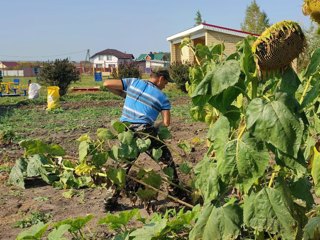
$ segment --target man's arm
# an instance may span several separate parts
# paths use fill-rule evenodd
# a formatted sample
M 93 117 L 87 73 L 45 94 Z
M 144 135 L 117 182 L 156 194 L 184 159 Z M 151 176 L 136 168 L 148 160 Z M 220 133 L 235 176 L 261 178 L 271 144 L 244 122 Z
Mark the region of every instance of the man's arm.
M 125 98 L 126 94 L 123 90 L 123 85 L 121 80 L 119 79 L 108 79 L 110 80 L 106 80 L 103 85 L 104 86 L 107 88 L 108 88 L 108 90 L 116 95 L 120 96 L 124 98 Z
M 162 122 L 163 126 L 164 126 L 168 127 L 170 124 L 170 120 L 171 116 L 170 114 L 170 110 L 162 110 L 161 112 L 162 118 Z

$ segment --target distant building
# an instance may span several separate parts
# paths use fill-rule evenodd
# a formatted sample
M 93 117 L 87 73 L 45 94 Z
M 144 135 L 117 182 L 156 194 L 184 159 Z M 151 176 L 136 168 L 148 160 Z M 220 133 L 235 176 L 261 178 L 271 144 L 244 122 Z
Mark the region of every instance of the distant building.
M 18 66 L 19 65 L 18 62 L 8 61 L 0 61 L 0 69 L 7 70 L 12 69 Z
M 91 62 L 92 62 L 94 71 L 111 72 L 112 72 L 112 69 L 117 68 L 120 64 L 129 63 L 133 61 L 134 57 L 132 54 L 123 53 L 123 52 L 113 49 L 106 49 L 104 50 L 94 54 L 91 58 L 90 56 Z
M 260 36 L 253 33 L 243 31 L 224 27 L 214 25 L 205 23 L 201 24 L 189 29 L 171 36 L 166 39 L 170 42 L 171 62 L 187 62 L 194 63 L 194 56 L 191 50 L 187 47 L 180 48 L 182 40 L 187 37 L 190 38 L 192 46 L 196 46 L 198 44 L 202 44 L 208 46 L 220 43 L 225 43 L 225 53 L 230 54 L 236 50 L 236 44 L 243 39 L 249 35 L 256 36 Z
M 168 67 L 170 64 L 170 53 L 158 52 L 160 53 L 155 53 L 150 52 L 149 54 L 142 54 L 135 60 L 137 63 L 141 72 L 150 73 L 151 71 L 151 69 L 158 67 Z

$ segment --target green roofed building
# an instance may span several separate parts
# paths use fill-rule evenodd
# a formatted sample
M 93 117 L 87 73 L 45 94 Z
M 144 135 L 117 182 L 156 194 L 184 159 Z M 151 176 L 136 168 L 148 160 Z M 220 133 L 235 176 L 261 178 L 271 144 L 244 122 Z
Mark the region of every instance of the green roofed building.
M 140 71 L 147 73 L 151 73 L 151 69 L 158 67 L 168 67 L 170 63 L 170 53 L 162 52 L 157 52 L 159 53 L 153 52 L 148 53 L 150 54 L 142 54 L 137 58 L 135 60 L 137 63 L 140 69 Z

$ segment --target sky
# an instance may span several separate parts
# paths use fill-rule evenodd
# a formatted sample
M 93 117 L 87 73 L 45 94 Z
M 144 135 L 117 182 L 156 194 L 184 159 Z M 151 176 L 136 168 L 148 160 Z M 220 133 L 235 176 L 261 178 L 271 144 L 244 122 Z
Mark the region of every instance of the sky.
M 166 38 L 177 33 L 193 27 L 196 11 L 200 11 L 203 19 L 208 23 L 236 29 L 240 29 L 240 24 L 244 20 L 246 8 L 252 0 L 129 0 L 5 0 L 0 0 L 1 4 L 0 23 L 0 60 L 15 60 L 19 61 L 36 60 L 44 61 L 68 57 L 74 61 L 85 60 L 87 48 L 91 54 L 110 48 L 133 54 L 136 58 L 142 53 L 158 51 L 169 51 L 169 45 Z M 295 20 L 307 29 L 310 25 L 309 17 L 303 15 L 301 11 L 302 0 L 257 0 L 258 4 L 267 14 L 272 24 L 282 20 Z

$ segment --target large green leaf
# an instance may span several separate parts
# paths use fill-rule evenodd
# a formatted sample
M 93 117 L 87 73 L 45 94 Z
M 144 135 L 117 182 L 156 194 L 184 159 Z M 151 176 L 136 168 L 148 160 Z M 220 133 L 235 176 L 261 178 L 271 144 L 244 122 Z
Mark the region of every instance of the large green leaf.
M 143 227 L 133 231 L 130 235 L 131 238 L 132 236 L 134 240 L 150 240 L 161 239 L 158 237 L 165 237 L 163 236 L 162 235 L 162 231 L 163 232 L 167 225 L 167 219 L 162 219 L 157 222 L 153 222 L 145 225 Z
M 317 48 L 312 54 L 309 65 L 308 65 L 304 75 L 307 79 L 308 78 L 313 75 L 318 71 L 320 64 L 320 48 Z
M 20 142 L 21 147 L 25 148 L 25 153 L 26 155 L 43 154 L 49 154 L 53 156 L 63 156 L 66 154 L 65 153 L 64 149 L 60 146 L 56 144 L 47 144 L 43 142 L 40 140 L 25 140 Z
M 311 184 L 307 178 L 305 177 L 303 178 L 301 178 L 293 182 L 289 185 L 289 188 L 293 197 L 298 200 L 297 203 L 301 205 L 304 205 L 308 210 L 311 209 L 314 203 L 314 200 L 311 191 Z M 301 201 L 303 202 L 298 202 Z
M 142 152 L 140 153 L 147 151 L 145 150 L 149 150 L 148 149 L 151 144 L 151 140 L 148 138 L 146 139 L 138 138 L 136 141 L 137 146 L 139 150 L 139 152 Z
M 305 159 L 301 151 L 299 151 L 297 157 L 295 158 L 286 154 L 285 154 L 278 150 L 274 150 L 275 154 L 275 158 L 276 162 L 278 165 L 286 167 L 290 169 L 299 177 L 303 177 L 307 172 L 307 167 Z
M 254 136 L 259 140 L 268 142 L 283 152 L 291 156 L 296 157 L 301 143 L 303 131 L 303 124 L 290 110 L 285 104 L 285 99 L 283 98 L 266 103 L 261 98 L 257 98 L 252 100 L 247 109 L 246 115 L 247 119 L 247 127 L 252 134 Z
M 97 137 L 102 140 L 111 140 L 116 138 L 116 136 L 111 132 L 112 131 L 106 128 L 98 128 L 97 131 Z
M 239 206 L 233 205 L 229 205 L 217 208 L 211 204 L 207 204 L 203 209 L 197 221 L 195 226 L 190 233 L 189 238 L 191 240 L 196 240 L 200 239 L 205 240 L 226 240 L 237 239 L 240 234 L 240 232 L 242 221 L 242 212 Z
M 40 240 L 44 234 L 47 229 L 49 225 L 41 222 L 39 222 L 39 223 L 33 226 L 27 230 L 22 232 L 17 236 L 16 240 Z
M 310 105 L 310 104 L 314 104 L 314 101 L 318 99 L 320 90 L 320 82 L 318 77 L 314 82 L 314 83 L 311 87 L 307 94 L 305 96 L 301 105 L 301 108 L 303 108 Z
M 303 239 L 306 240 L 315 240 L 320 239 L 320 216 L 316 216 L 318 217 L 311 218 L 308 222 L 304 228 L 304 232 Z
M 168 128 L 164 126 L 160 126 L 158 130 L 158 136 L 161 140 L 170 139 L 172 137 L 170 132 Z
M 130 131 L 127 131 L 120 133 L 118 136 L 119 141 L 124 144 L 129 144 L 127 145 L 131 144 L 132 140 L 133 142 L 134 137 L 134 133 Z
M 114 129 L 119 133 L 121 133 L 125 131 L 127 127 L 127 124 L 123 123 L 119 121 L 112 121 L 111 124 Z
M 228 141 L 230 130 L 230 126 L 229 122 L 227 118 L 223 116 L 220 116 L 218 120 L 214 123 L 214 125 L 209 128 L 207 136 L 210 141 L 214 143 L 212 143 L 213 148 L 215 151 L 216 157 L 218 161 L 224 157 L 224 150 L 225 146 Z
M 121 229 L 121 227 L 126 226 L 134 217 L 138 217 L 140 216 L 139 209 L 135 209 L 131 210 L 123 211 L 116 215 L 114 214 L 107 214 L 106 216 L 99 220 L 99 224 L 104 224 L 108 226 L 112 230 L 116 230 Z
M 52 230 L 48 235 L 48 240 L 67 240 L 67 238 L 64 238 L 63 235 L 67 233 L 71 226 L 67 224 L 66 224 L 59 226 L 59 227 Z
M 314 184 L 315 192 L 318 197 L 320 197 L 320 154 L 317 150 L 315 146 L 313 149 L 313 153 L 311 165 L 311 173 L 313 180 Z
M 125 183 L 126 175 L 126 171 L 122 168 L 116 169 L 118 168 L 109 168 L 107 172 L 107 177 L 115 184 L 120 187 L 124 187 Z
M 233 140 L 227 143 L 225 147 L 224 156 L 221 160 L 218 161 L 218 171 L 223 181 L 227 183 L 232 182 L 232 180 L 242 184 L 246 193 L 251 187 L 259 178 L 263 176 L 267 167 L 269 163 L 269 154 L 265 147 L 263 143 L 258 141 L 254 138 L 250 137 L 249 134 L 245 134 L 242 138 Z
M 253 55 L 249 41 L 249 39 L 244 39 L 242 43 L 242 53 L 240 57 L 240 62 L 241 70 L 245 73 L 247 80 L 247 81 L 251 81 L 252 76 L 254 73 L 256 68 L 256 64 L 255 64 Z
M 210 202 L 218 198 L 221 187 L 219 181 L 219 174 L 217 169 L 217 165 L 213 160 L 208 157 L 205 157 L 202 161 L 197 164 L 194 171 L 196 176 L 195 186 L 200 192 L 203 198 L 205 203 Z
M 21 158 L 17 160 L 13 168 L 11 169 L 8 181 L 10 185 L 11 184 L 22 188 L 25 188 L 24 176 L 26 172 L 28 163 L 27 162 L 24 158 Z
M 294 95 L 298 88 L 301 83 L 301 82 L 298 76 L 295 71 L 291 68 L 287 68 L 282 76 L 280 86 L 279 91 L 284 92 L 285 92 L 289 95 Z
M 244 214 L 244 222 L 246 227 L 255 229 L 256 231 L 261 232 L 266 231 L 273 234 L 281 234 L 281 238 L 291 240 L 296 239 L 299 231 L 298 227 L 298 223 L 293 216 L 294 212 L 292 208 L 292 200 L 285 194 L 281 190 L 277 189 L 269 188 L 264 188 L 257 193 L 251 193 L 251 195 L 244 198 L 244 204 L 243 208 Z
M 213 74 L 211 80 L 211 96 L 215 96 L 219 94 L 223 91 L 231 86 L 234 86 L 239 80 L 240 74 L 241 72 L 239 62 L 235 60 L 229 60 L 231 61 L 227 61 L 222 65 L 218 67 L 213 70 Z
M 70 225 L 69 231 L 73 233 L 74 232 L 76 232 L 82 229 L 93 217 L 93 215 L 89 214 L 84 217 L 71 218 L 63 220 L 59 222 L 57 222 L 54 226 L 54 227 L 58 228 L 63 225 Z
M 108 152 L 99 152 L 101 153 L 96 153 L 92 155 L 92 163 L 98 168 L 99 168 L 104 164 L 107 162 L 108 158 Z
M 211 80 L 213 76 L 213 72 L 209 72 L 197 86 L 196 88 L 193 92 L 191 96 L 193 98 L 197 97 L 198 96 L 205 96 L 209 94 L 210 94 L 211 84 Z

